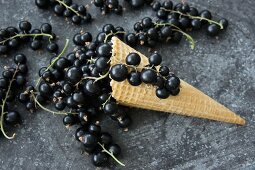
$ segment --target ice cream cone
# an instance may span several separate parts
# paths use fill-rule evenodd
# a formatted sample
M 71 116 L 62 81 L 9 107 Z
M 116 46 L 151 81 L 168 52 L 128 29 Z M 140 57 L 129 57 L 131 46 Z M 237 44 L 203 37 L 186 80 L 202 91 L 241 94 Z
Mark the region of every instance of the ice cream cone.
M 113 80 L 111 81 L 112 91 L 112 97 L 116 99 L 119 104 L 127 106 L 145 109 L 178 114 L 182 115 L 195 117 L 208 119 L 225 122 L 243 125 L 245 124 L 245 120 L 224 106 L 220 104 L 202 92 L 182 80 L 180 85 L 181 87 L 180 93 L 176 96 L 171 96 L 166 99 L 160 99 L 156 96 L 155 91 L 156 87 L 142 83 L 141 85 L 137 86 L 133 86 L 129 84 L 127 80 L 121 82 L 117 82 Z M 144 55 L 130 47 L 124 43 L 116 37 L 113 37 L 111 41 L 113 45 L 111 61 L 111 65 L 122 63 L 125 63 L 125 59 L 128 54 L 132 52 L 135 52 L 139 54 L 141 58 L 141 62 L 139 68 L 149 64 L 147 59 Z

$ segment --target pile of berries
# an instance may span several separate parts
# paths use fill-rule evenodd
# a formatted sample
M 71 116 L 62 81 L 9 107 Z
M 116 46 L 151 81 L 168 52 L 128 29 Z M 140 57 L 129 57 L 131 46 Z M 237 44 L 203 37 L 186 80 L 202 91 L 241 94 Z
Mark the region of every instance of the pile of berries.
M 123 7 L 119 4 L 119 0 L 93 0 L 93 4 L 97 7 L 100 8 L 102 14 L 104 15 L 112 12 L 116 14 L 121 15 L 123 11 Z
M 159 66 L 162 61 L 162 58 L 160 54 L 156 52 L 154 52 L 154 53 L 150 55 L 148 59 L 149 61 L 149 65 L 145 66 L 146 67 L 140 68 L 139 65 L 141 60 L 140 56 L 136 53 L 130 53 L 126 58 L 126 65 L 124 64 L 117 64 L 112 66 L 110 70 L 110 75 L 112 79 L 118 82 L 119 82 L 123 81 L 127 79 L 129 83 L 133 86 L 138 86 L 142 83 L 154 85 L 157 87 L 156 90 L 156 96 L 159 98 L 164 99 L 169 98 L 170 94 L 174 96 L 177 95 L 180 91 L 180 79 L 172 73 L 170 73 L 170 69 L 166 66 L 162 66 L 158 67 Z M 142 72 L 137 71 L 140 69 L 141 71 Z M 155 68 L 157 67 L 160 69 Z
M 14 133 L 13 136 L 8 136 L 5 132 L 6 127 L 4 126 L 13 126 L 18 124 L 21 123 L 21 118 L 19 112 L 13 110 L 13 106 L 12 105 L 15 100 L 16 96 L 18 96 L 18 94 L 22 89 L 26 83 L 26 75 L 28 71 L 28 69 L 26 63 L 27 59 L 25 55 L 21 54 L 16 54 L 18 55 L 15 55 L 13 60 L 15 64 L 15 66 L 11 67 L 4 67 L 4 71 L 2 72 L 2 76 L 0 79 L 0 104 L 1 108 L 0 117 L 1 117 L 0 122 L 0 128 L 2 133 L 6 138 L 11 139 L 14 137 Z
M 195 7 L 191 7 L 186 3 L 179 3 L 175 5 L 174 5 L 172 1 L 163 1 L 165 2 L 161 3 L 158 1 L 154 1 L 151 5 L 152 9 L 156 12 L 156 15 L 159 19 L 158 23 L 159 22 L 165 22 L 176 26 L 186 31 L 187 30 L 200 30 L 204 25 L 206 28 L 206 30 L 209 36 L 215 36 L 219 34 L 221 30 L 222 30 L 226 29 L 228 25 L 228 21 L 227 20 L 223 18 L 221 19 L 217 22 L 213 20 L 212 21 L 212 16 L 211 12 L 207 10 L 203 10 L 199 12 Z
M 11 50 L 15 50 L 21 45 L 25 43 L 29 43 L 30 44 L 30 48 L 34 50 L 38 50 L 42 48 L 43 46 L 43 41 L 47 40 L 47 50 L 52 53 L 57 53 L 58 49 L 58 45 L 54 42 L 56 36 L 52 31 L 52 26 L 48 23 L 43 23 L 40 27 L 39 29 L 32 29 L 32 25 L 30 22 L 26 21 L 22 21 L 18 24 L 19 29 L 15 27 L 11 26 L 0 30 L 0 55 L 4 55 L 11 51 Z
M 107 132 L 101 130 L 100 121 L 102 116 L 107 116 L 117 123 L 119 127 L 126 131 L 132 122 L 131 118 L 125 113 L 121 111 L 116 100 L 111 96 L 112 90 L 110 84 L 112 80 L 119 82 L 127 80 L 131 86 L 138 86 L 143 83 L 155 86 L 155 95 L 161 99 L 167 99 L 170 95 L 174 96 L 178 95 L 180 91 L 180 79 L 166 66 L 160 65 L 162 61 L 161 55 L 156 52 L 152 53 L 148 58 L 149 64 L 142 67 L 140 66 L 141 58 L 138 53 L 129 53 L 126 57 L 126 62 L 110 65 L 112 53 L 111 38 L 115 36 L 124 41 L 130 46 L 143 45 L 153 47 L 159 42 L 179 42 L 184 35 L 194 46 L 194 41 L 185 31 L 198 30 L 205 26 L 207 27 L 207 33 L 212 36 L 217 36 L 221 29 L 226 29 L 228 25 L 227 19 L 222 19 L 217 22 L 212 20 L 211 13 L 207 10 L 199 12 L 196 8 L 192 7 L 185 3 L 180 3 L 174 6 L 172 1 L 166 1 L 162 3 L 150 0 L 126 0 L 133 8 L 139 8 L 146 4 L 151 5 L 152 9 L 157 12 L 158 21 L 153 21 L 150 17 L 145 17 L 140 21 L 134 24 L 134 32 L 126 33 L 123 27 L 116 27 L 111 24 L 105 24 L 94 40 L 92 34 L 88 32 L 80 32 L 74 35 L 73 39 L 73 43 L 77 46 L 74 51 L 63 56 L 67 47 L 68 40 L 63 50 L 59 55 L 53 57 L 47 67 L 42 67 L 39 71 L 39 79 L 36 86 L 27 86 L 23 92 L 16 96 L 15 93 L 26 84 L 25 76 L 28 70 L 26 64 L 26 57 L 22 54 L 18 54 L 14 56 L 15 68 L 5 68 L 0 79 L 0 92 L 1 120 L 0 125 L 3 135 L 8 139 L 12 138 L 7 135 L 4 130 L 4 125 L 14 125 L 20 122 L 20 117 L 19 112 L 8 110 L 10 104 L 18 95 L 18 100 L 25 106 L 28 111 L 34 112 L 38 107 L 48 112 L 63 115 L 63 123 L 65 127 L 78 126 L 75 133 L 75 138 L 83 145 L 86 152 L 92 155 L 92 161 L 94 165 L 99 167 L 106 165 L 110 157 L 114 159 L 119 164 L 124 166 L 117 158 L 121 152 L 120 146 L 113 141 L 112 135 Z M 58 45 L 52 41 L 56 37 L 52 30 L 51 24 L 46 23 L 41 25 L 40 29 L 32 29 L 32 25 L 27 21 L 23 21 L 19 23 L 19 30 L 14 27 L 8 27 L 0 30 L 0 54 L 7 54 L 9 50 L 14 49 L 24 42 L 29 42 L 32 49 L 35 50 L 41 49 L 43 37 L 51 40 L 47 46 L 47 50 L 52 53 L 58 54 Z M 44 9 L 53 8 L 56 15 L 68 18 L 75 24 L 89 23 L 92 18 L 85 6 L 73 3 L 72 0 L 35 0 L 35 4 L 40 8 Z M 123 10 L 118 0 L 93 0 L 93 4 L 101 9 L 104 14 L 111 12 L 121 14 Z M 49 103 L 53 104 L 56 111 L 52 111 L 44 106 Z
M 71 20 L 71 22 L 78 25 L 78 24 L 82 24 L 89 23 L 92 19 L 91 14 L 87 12 L 87 10 L 85 6 L 83 5 L 79 5 L 75 3 L 72 2 L 72 0 L 35 0 L 35 2 L 36 6 L 42 9 L 45 9 L 52 8 L 54 12 L 57 16 L 62 16 Z

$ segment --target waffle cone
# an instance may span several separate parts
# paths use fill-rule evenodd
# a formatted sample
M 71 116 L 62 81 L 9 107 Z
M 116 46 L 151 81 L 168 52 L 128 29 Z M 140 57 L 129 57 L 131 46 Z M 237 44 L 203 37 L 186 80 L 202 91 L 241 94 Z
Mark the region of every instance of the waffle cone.
M 139 108 L 158 111 L 178 114 L 182 115 L 195 117 L 208 119 L 225 122 L 243 125 L 245 124 L 245 120 L 240 117 L 230 110 L 217 102 L 197 89 L 182 80 L 180 85 L 181 87 L 180 93 L 176 96 L 171 96 L 166 99 L 160 99 L 156 96 L 155 91 L 156 87 L 142 83 L 141 85 L 137 86 L 133 86 L 129 84 L 127 80 L 121 82 L 117 82 L 113 80 L 111 82 L 112 91 L 112 95 L 117 101 L 121 105 Z M 112 41 L 113 46 L 112 52 L 111 65 L 121 63 L 125 63 L 125 59 L 128 54 L 132 52 L 138 53 L 141 57 L 141 64 L 137 67 L 142 67 L 148 64 L 148 59 L 142 54 L 127 45 L 117 38 L 113 36 Z

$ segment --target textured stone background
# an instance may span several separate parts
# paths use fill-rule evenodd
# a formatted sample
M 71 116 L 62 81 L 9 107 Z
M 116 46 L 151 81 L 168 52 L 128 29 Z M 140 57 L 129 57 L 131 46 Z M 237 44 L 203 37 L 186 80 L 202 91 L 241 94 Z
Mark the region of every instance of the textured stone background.
M 190 169 L 255 169 L 255 141 L 254 128 L 255 118 L 254 114 L 255 96 L 255 28 L 255 1 L 251 0 L 242 1 L 238 0 L 193 0 L 189 2 L 200 9 L 210 9 L 215 17 L 223 16 L 229 20 L 230 24 L 228 30 L 217 39 L 207 37 L 204 32 L 191 33 L 197 42 L 195 51 L 190 50 L 187 43 L 183 41 L 178 45 L 165 45 L 156 48 L 164 57 L 164 63 L 170 65 L 180 77 L 239 114 L 247 120 L 247 125 L 241 126 L 175 115 L 135 109 L 126 109 L 133 119 L 133 124 L 128 132 L 123 132 L 116 127 L 118 126 L 107 119 L 102 127 L 107 127 L 114 135 L 114 139 L 121 145 L 123 152 L 121 159 L 127 166 L 123 168 L 111 165 L 109 169 Z M 34 114 L 30 114 L 20 108 L 24 122 L 21 127 L 16 129 L 17 137 L 13 140 L 0 139 L 0 169 L 95 169 L 91 163 L 90 157 L 80 154 L 81 146 L 73 137 L 74 129 L 66 130 L 62 124 L 62 116 L 54 116 L 41 110 Z M 42 22 L 51 22 L 55 33 L 60 36 L 59 44 L 63 46 L 65 38 L 71 38 L 77 32 L 82 29 L 90 31 L 95 35 L 104 23 L 119 25 L 131 30 L 134 22 L 139 20 L 144 16 L 154 16 L 153 12 L 147 7 L 142 10 L 135 11 L 128 8 L 122 17 L 113 15 L 101 16 L 98 10 L 93 7 L 90 10 L 96 20 L 91 24 L 78 27 L 66 22 L 63 18 L 54 16 L 52 11 L 44 11 L 36 8 L 33 0 L 0 0 L 0 16 L 1 27 L 17 25 L 20 20 L 25 19 L 31 21 L 35 27 L 39 27 Z M 20 51 L 27 55 L 29 59 L 28 64 L 30 68 L 30 82 L 35 83 L 38 68 L 46 64 L 51 56 L 47 53 L 35 52 L 26 48 L 21 48 Z M 0 58 L 1 69 L 11 61 L 12 56 L 5 58 Z M 79 3 L 87 4 L 88 0 L 80 0 Z

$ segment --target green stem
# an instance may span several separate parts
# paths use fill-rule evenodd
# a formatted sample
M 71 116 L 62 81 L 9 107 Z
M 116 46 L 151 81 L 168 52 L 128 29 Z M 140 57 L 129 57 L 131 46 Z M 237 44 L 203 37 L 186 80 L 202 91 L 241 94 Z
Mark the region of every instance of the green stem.
M 62 1 L 60 0 L 56 0 L 58 3 L 62 5 L 66 8 L 72 11 L 73 12 L 78 16 L 79 16 L 81 15 L 77 12 L 79 11 L 74 10 L 74 9 L 67 5 Z
M 172 30 L 175 31 L 176 31 L 181 33 L 185 36 L 187 40 L 190 44 L 190 48 L 193 50 L 195 47 L 195 42 L 193 38 L 188 34 L 181 30 L 180 28 L 173 24 L 169 23 L 153 23 L 157 26 L 155 27 L 160 26 L 167 26 L 165 25 L 170 26 L 171 26 L 175 28 L 175 29 Z
M 44 110 L 53 114 L 64 115 L 71 114 L 71 112 L 65 112 L 67 113 L 61 112 L 56 112 L 49 109 L 41 105 L 41 104 L 36 98 L 36 97 L 33 92 L 31 94 L 33 98 L 33 99 L 38 106 Z
M 56 57 L 46 69 L 45 71 L 48 71 L 60 57 L 63 56 L 63 55 L 65 52 L 68 46 L 69 40 L 70 39 L 66 39 L 66 41 L 63 49 L 60 54 Z M 36 88 L 38 86 L 41 80 L 41 77 L 39 77 L 38 81 L 37 79 Z
M 208 21 L 209 23 L 213 23 L 221 27 L 219 28 L 222 29 L 223 29 L 223 25 L 222 24 L 217 22 L 213 20 L 198 16 L 194 16 L 187 14 L 185 14 L 179 11 L 171 10 L 163 8 L 160 8 L 168 12 L 176 13 L 181 15 L 184 16 L 188 17 L 192 19 L 196 19 Z
M 105 44 L 109 36 L 120 34 L 124 34 L 127 33 L 123 31 L 119 31 L 115 33 L 114 34 L 111 30 L 111 33 L 105 35 L 107 36 L 105 38 L 104 41 Z
M 10 81 L 7 91 L 5 95 L 5 97 L 2 102 L 1 109 L 1 113 L 0 126 L 2 134 L 6 137 L 5 138 L 9 139 L 13 139 L 15 136 L 15 132 L 12 136 L 8 136 L 5 132 L 3 125 L 3 118 L 5 113 L 6 115 L 6 112 L 4 112 L 6 102 L 8 98 L 9 94 L 9 93 L 11 89 L 12 84 L 15 79 L 15 77 L 18 71 L 19 65 L 20 64 L 18 64 L 13 75 L 11 80 Z
M 102 144 L 98 142 L 98 143 L 101 147 L 103 149 L 102 152 L 104 152 L 111 156 L 119 165 L 124 166 L 126 165 L 124 164 L 117 159 L 113 154 L 114 153 L 109 152 L 104 146 L 103 144 L 102 146 Z
M 112 95 L 113 94 L 109 93 L 109 97 L 107 99 L 102 105 L 103 109 L 105 105 L 110 99 L 111 99 Z
M 9 40 L 19 37 L 30 37 L 45 36 L 50 38 L 48 39 L 52 39 L 54 37 L 50 34 L 42 33 L 38 34 L 17 34 L 0 42 L 0 44 L 2 44 Z

